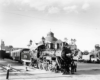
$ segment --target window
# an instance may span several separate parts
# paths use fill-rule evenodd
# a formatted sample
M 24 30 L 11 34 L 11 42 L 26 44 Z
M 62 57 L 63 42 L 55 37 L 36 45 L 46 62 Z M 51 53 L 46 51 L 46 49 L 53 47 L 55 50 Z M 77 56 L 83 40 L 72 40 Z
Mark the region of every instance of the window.
M 57 44 L 57 49 L 59 49 L 60 48 L 60 44 L 58 42 Z
M 55 47 L 56 50 L 57 48 L 57 44 L 56 43 L 54 47 Z
M 27 55 L 24 55 L 24 59 L 27 59 Z
M 49 49 L 54 49 L 54 44 L 53 43 L 49 44 L 51 45 L 51 48 Z
M 91 55 L 91 58 L 95 58 L 95 55 Z

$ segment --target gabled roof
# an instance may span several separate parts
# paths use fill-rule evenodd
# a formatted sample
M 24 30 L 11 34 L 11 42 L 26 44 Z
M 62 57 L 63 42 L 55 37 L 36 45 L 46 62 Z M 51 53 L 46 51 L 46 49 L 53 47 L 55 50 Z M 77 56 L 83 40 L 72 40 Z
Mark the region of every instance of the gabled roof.
M 64 41 L 58 40 L 54 43 L 62 43 Z

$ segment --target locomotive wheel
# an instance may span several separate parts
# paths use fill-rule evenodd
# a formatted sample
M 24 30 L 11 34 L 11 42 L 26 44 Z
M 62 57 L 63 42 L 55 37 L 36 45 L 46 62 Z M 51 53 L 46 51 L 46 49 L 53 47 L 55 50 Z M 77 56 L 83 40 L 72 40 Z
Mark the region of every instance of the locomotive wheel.
M 77 72 L 77 65 L 75 65 L 75 67 L 74 71 Z
M 55 72 L 55 70 L 56 69 L 52 68 L 52 72 Z
M 74 74 L 74 70 L 70 72 L 72 73 L 70 74 Z
M 58 73 L 59 72 L 56 68 L 55 71 L 55 73 Z
M 77 71 L 76 67 L 74 71 L 77 72 Z
M 72 75 L 73 74 L 74 74 L 76 67 L 74 64 L 71 64 L 70 68 L 71 66 L 71 70 L 70 70 Z
M 63 74 L 69 74 L 70 72 L 71 71 L 67 71 L 65 68 L 63 71 Z
M 52 67 L 50 63 L 47 63 L 48 72 L 49 71 L 51 71 L 51 67 Z
M 39 63 L 39 69 L 41 69 L 42 71 L 43 67 L 42 63 Z
M 75 69 L 73 68 L 71 68 L 71 74 L 74 74 Z
M 50 66 L 48 64 L 48 71 L 50 71 Z
M 48 70 L 48 69 L 46 65 L 45 64 L 44 68 L 47 72 Z
M 59 72 L 59 68 L 57 64 L 55 73 L 58 73 Z

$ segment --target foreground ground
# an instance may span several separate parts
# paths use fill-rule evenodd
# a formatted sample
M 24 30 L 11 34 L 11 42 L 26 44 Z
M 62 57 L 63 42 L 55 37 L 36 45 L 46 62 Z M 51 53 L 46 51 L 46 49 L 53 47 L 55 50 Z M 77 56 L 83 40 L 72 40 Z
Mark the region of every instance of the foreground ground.
M 82 63 L 78 62 L 77 64 L 78 66 L 77 71 L 74 75 L 68 74 L 70 75 L 62 75 L 62 73 L 55 73 L 42 70 L 35 69 L 31 68 L 27 68 L 29 69 L 29 71 L 25 71 L 25 66 L 24 66 L 21 64 L 20 64 L 17 62 L 10 60 L 7 59 L 3 60 L 0 59 L 0 80 L 4 80 L 6 79 L 6 75 L 7 71 L 2 68 L 2 66 L 6 66 L 8 64 L 12 64 L 10 65 L 14 68 L 10 73 L 9 80 L 19 80 L 17 79 L 22 80 L 32 80 L 30 79 L 35 80 L 52 80 L 50 79 L 55 80 L 63 80 L 68 79 L 73 80 L 77 80 L 81 79 L 82 80 L 86 78 L 88 80 L 93 80 L 91 79 L 99 80 L 100 78 L 100 64 L 84 63 Z

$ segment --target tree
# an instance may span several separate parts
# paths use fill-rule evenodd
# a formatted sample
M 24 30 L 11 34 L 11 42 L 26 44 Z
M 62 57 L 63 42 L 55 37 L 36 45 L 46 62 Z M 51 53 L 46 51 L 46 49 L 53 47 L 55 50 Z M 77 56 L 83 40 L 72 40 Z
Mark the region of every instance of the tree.
M 45 39 L 46 38 L 42 37 L 42 42 L 45 43 Z
M 65 37 L 64 40 L 66 42 L 69 40 Z
M 13 46 L 11 45 L 9 45 L 9 48 L 13 48 Z
M 89 53 L 86 49 L 83 53 L 84 55 L 88 55 Z
M 28 45 L 26 46 L 31 46 L 33 41 L 31 40 L 30 40 Z
M 100 45 L 99 44 L 95 44 L 95 50 L 100 50 Z

